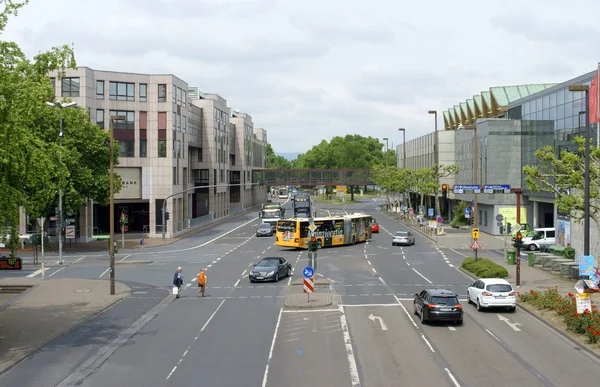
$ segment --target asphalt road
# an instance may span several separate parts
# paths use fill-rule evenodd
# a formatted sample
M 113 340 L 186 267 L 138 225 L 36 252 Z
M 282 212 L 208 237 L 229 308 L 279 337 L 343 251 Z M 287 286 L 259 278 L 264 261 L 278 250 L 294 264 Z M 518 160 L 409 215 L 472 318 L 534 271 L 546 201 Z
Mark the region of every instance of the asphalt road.
M 254 238 L 255 221 L 200 248 L 166 254 L 152 265 L 119 266 L 118 276 L 168 289 L 175 266 L 182 265 L 188 278 L 192 278 L 199 267 L 212 265 L 207 272 L 209 284 L 206 298 L 197 297 L 193 286 L 185 290 L 184 297 L 168 304 L 144 327 L 95 368 L 93 373 L 78 385 L 90 387 L 112 385 L 143 386 L 307 386 L 418 386 L 427 384 L 441 386 L 559 386 L 590 385 L 600 379 L 599 361 L 527 314 L 498 311 L 478 312 L 464 301 L 465 319 L 463 326 L 440 324 L 422 325 L 413 314 L 413 295 L 426 287 L 439 287 L 454 290 L 463 299 L 470 280 L 426 238 L 417 235 L 416 246 L 391 247 L 391 233 L 402 228 L 398 223 L 375 211 L 375 202 L 346 206 L 349 213 L 360 209 L 375 215 L 382 230 L 367 244 L 319 250 L 318 275 L 331 281 L 335 305 L 321 309 L 293 310 L 282 308 L 289 279 L 282 279 L 279 283 L 249 284 L 246 272 L 258 258 L 270 255 L 284 257 L 293 263 L 297 274 L 306 263 L 306 251 L 283 250 L 273 245 L 272 238 Z M 102 267 L 77 264 L 55 275 L 64 275 L 100 275 Z M 48 367 L 59 367 L 67 358 L 47 359 Z

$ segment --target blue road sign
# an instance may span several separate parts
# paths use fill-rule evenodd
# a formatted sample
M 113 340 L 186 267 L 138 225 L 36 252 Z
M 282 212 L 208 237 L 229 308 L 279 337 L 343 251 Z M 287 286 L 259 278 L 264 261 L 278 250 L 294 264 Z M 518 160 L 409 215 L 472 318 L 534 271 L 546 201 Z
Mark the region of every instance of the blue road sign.
M 303 274 L 304 278 L 309 279 L 314 277 L 314 271 L 312 267 L 308 266 L 303 269 Z
M 593 274 L 594 270 L 594 263 L 595 261 L 593 256 L 589 256 L 581 255 L 579 257 L 579 276 L 590 276 Z
M 474 207 L 475 203 L 475 202 L 473 199 L 471 202 L 471 207 Z
M 481 186 L 479 185 L 454 185 L 453 188 L 453 192 L 456 194 L 480 194 L 481 192 Z
M 429 208 L 428 211 L 428 217 L 433 217 L 434 215 L 434 210 L 433 208 Z
M 464 213 L 466 215 L 470 215 L 471 211 L 470 208 L 465 208 Z
M 507 194 L 510 193 L 511 187 L 510 185 L 484 185 L 483 188 L 483 192 L 486 194 L 490 194 L 503 193 Z

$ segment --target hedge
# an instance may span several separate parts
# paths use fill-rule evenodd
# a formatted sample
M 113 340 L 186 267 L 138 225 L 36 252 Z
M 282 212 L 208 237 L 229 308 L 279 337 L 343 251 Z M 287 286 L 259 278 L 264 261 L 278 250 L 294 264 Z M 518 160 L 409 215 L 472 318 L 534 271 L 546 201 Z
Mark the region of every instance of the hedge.
M 486 258 L 480 258 L 476 260 L 472 257 L 468 257 L 461 263 L 461 268 L 473 274 L 479 278 L 505 278 L 509 277 L 508 271 L 502 266 L 493 261 Z

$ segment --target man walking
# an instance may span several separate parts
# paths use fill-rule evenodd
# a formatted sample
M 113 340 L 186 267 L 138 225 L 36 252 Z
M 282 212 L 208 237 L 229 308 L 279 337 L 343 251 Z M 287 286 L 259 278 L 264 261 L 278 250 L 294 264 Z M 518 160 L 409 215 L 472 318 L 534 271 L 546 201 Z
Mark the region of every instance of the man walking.
M 182 274 L 182 267 L 178 267 L 176 273 L 175 271 L 173 282 L 173 286 L 177 288 L 177 291 L 176 298 L 180 298 L 181 290 L 182 287 L 184 282 Z
M 202 268 L 198 275 L 197 280 L 198 278 L 198 285 L 199 289 L 197 293 L 198 294 L 202 293 L 202 297 L 205 297 L 205 290 L 207 283 L 207 279 L 204 268 Z

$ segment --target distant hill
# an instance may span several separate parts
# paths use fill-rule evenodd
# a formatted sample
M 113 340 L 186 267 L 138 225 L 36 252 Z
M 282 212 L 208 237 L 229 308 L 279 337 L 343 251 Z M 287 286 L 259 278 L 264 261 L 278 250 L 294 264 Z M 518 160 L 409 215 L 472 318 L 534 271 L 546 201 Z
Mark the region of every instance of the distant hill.
M 296 159 L 300 152 L 286 152 L 282 153 L 275 153 L 285 158 L 290 161 Z

